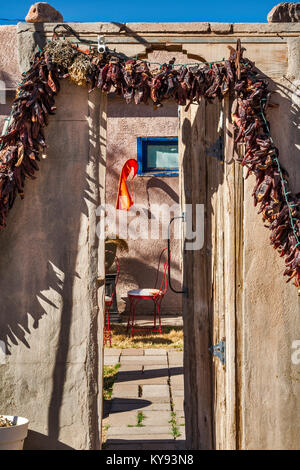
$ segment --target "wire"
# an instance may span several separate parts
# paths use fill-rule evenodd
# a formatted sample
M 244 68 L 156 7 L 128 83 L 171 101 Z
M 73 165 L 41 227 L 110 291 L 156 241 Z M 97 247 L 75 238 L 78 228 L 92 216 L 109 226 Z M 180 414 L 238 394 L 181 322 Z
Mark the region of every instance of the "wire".
M 286 191 L 286 186 L 281 167 L 280 163 L 277 157 L 275 157 L 272 159 L 276 162 L 278 170 L 280 175 L 282 187 L 286 203 L 288 207 L 289 213 L 290 222 L 297 244 L 296 242 L 295 248 L 300 245 L 300 240 L 298 236 L 298 233 L 295 227 L 294 220 L 298 220 L 293 217 L 291 208 L 295 206 L 295 204 L 289 202 L 287 195 L 290 194 L 290 191 Z M 262 105 L 260 102 L 261 114 L 262 116 L 266 127 L 267 133 L 269 137 L 272 144 L 274 145 L 274 142 L 270 134 L 270 129 L 266 118 L 263 112 Z
M 15 19 L 10 19 L 4 18 L 0 18 L 0 21 L 14 21 L 25 22 L 25 19 L 17 19 L 19 18 Z

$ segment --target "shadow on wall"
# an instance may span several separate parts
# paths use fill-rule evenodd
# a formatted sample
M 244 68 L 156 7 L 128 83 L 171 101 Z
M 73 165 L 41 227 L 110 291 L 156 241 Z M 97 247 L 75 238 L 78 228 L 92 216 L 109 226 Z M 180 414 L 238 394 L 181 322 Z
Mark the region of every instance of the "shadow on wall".
M 26 446 L 32 448 L 60 449 L 69 447 L 59 441 L 60 419 L 60 411 L 63 399 L 70 340 L 70 330 L 72 321 L 74 289 L 74 279 L 81 280 L 76 270 L 76 265 L 79 249 L 86 245 L 86 233 L 84 241 L 79 239 L 81 225 L 83 220 L 89 220 L 89 211 L 87 201 L 96 209 L 98 202 L 94 187 L 99 187 L 98 174 L 99 156 L 87 159 L 86 155 L 73 155 L 71 151 L 65 151 L 63 156 L 51 153 L 51 147 L 48 158 L 40 162 L 40 170 L 35 181 L 26 181 L 24 202 L 17 199 L 8 219 L 8 226 L 0 234 L 1 254 L 0 259 L 0 289 L 1 295 L 0 340 L 5 343 L 7 356 L 11 354 L 13 347 L 22 343 L 26 348 L 31 349 L 30 336 L 34 329 L 41 328 L 40 334 L 33 337 L 32 343 L 36 357 L 30 356 L 22 374 L 22 398 L 19 406 L 23 404 L 26 410 L 27 402 L 32 404 L 32 392 L 37 392 L 38 383 L 29 381 L 35 376 L 36 361 L 45 362 L 48 354 L 52 372 L 52 390 L 48 402 L 48 436 L 31 431 L 26 441 Z M 99 135 L 92 135 L 92 129 L 86 128 L 93 142 L 99 141 Z M 51 136 L 47 140 L 51 143 L 56 135 L 50 124 L 49 129 Z M 87 164 L 94 169 L 95 179 L 87 173 Z M 65 138 L 66 145 L 72 146 L 66 131 Z M 41 322 L 44 316 L 48 317 L 47 323 Z M 14 357 L 20 354 L 14 347 Z M 69 126 L 77 125 L 70 121 Z M 88 280 L 84 279 L 83 288 Z M 42 424 L 47 428 L 47 423 Z
M 295 193 L 300 193 L 300 146 L 296 137 L 300 127 L 300 96 L 299 81 L 295 82 L 291 81 L 286 77 L 287 86 L 282 83 L 276 83 L 268 78 L 270 84 L 275 93 L 271 101 L 278 104 L 279 108 L 270 108 L 269 114 L 269 118 L 271 122 L 271 133 L 279 150 L 279 160 L 284 168 L 289 172 L 291 189 Z M 290 170 L 292 167 L 293 171 Z
M 198 108 L 193 125 L 189 119 L 185 118 L 182 125 L 182 138 L 185 148 L 183 158 L 184 180 L 183 184 L 187 203 L 192 202 L 192 193 L 191 189 L 195 183 L 204 189 L 198 193 L 200 199 L 196 202 L 205 204 L 205 233 L 204 248 L 197 252 L 187 251 L 185 255 L 184 285 L 188 285 L 189 295 L 184 301 L 186 305 L 184 317 L 184 337 L 189 339 L 185 343 L 185 372 L 185 389 L 190 401 L 185 410 L 188 449 L 199 449 L 201 444 L 205 448 L 214 448 L 215 442 L 213 416 L 209 410 L 214 409 L 217 398 L 214 394 L 216 378 L 214 374 L 214 368 L 211 361 L 211 376 L 200 377 L 210 384 L 210 393 L 206 390 L 205 395 L 195 392 L 195 384 L 199 383 L 199 373 L 197 362 L 191 359 L 195 354 L 204 355 L 213 342 L 213 329 L 214 317 L 219 315 L 214 309 L 212 268 L 214 260 L 212 256 L 212 229 L 211 222 L 214 216 L 214 209 L 212 205 L 212 198 L 217 196 L 218 190 L 224 179 L 223 167 L 218 156 L 210 157 L 207 151 L 214 142 L 207 141 L 207 137 L 217 133 L 218 119 L 211 114 L 217 115 L 217 103 L 209 104 L 203 101 Z M 280 152 L 279 159 L 282 165 L 290 174 L 291 190 L 295 193 L 299 192 L 300 149 L 296 137 L 300 125 L 299 114 L 300 93 L 295 84 L 290 83 L 293 94 L 293 100 L 291 104 L 291 93 L 288 87 L 273 81 L 266 77 L 270 84 L 270 88 L 275 92 L 271 101 L 278 104 L 279 108 L 270 108 L 268 112 L 268 119 L 271 125 L 271 133 Z M 190 271 L 197 256 L 200 258 L 201 271 L 199 277 L 198 293 L 194 293 L 190 280 Z M 207 413 L 205 417 L 206 425 L 206 436 L 201 436 L 199 424 L 203 417 L 203 413 Z M 201 145 L 196 146 L 200 136 L 204 136 L 206 153 Z M 198 157 L 196 176 L 192 157 L 192 153 Z M 202 313 L 194 316 L 196 298 Z M 227 128 L 227 139 L 234 137 Z M 268 238 L 268 232 L 266 228 L 266 241 Z M 201 128 L 205 122 L 205 129 Z M 194 432 L 198 429 L 199 433 Z

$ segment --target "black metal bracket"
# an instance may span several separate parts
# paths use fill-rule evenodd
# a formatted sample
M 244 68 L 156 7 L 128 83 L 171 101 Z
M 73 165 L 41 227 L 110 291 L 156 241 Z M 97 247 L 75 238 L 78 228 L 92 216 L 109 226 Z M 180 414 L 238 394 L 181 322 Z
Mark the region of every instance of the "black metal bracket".
M 177 290 L 172 286 L 171 279 L 171 265 L 170 246 L 170 234 L 171 224 L 172 224 L 174 220 L 179 219 L 185 220 L 185 216 L 183 215 L 181 216 L 179 216 L 171 218 L 169 223 L 168 230 L 168 280 L 170 289 L 175 293 L 180 294 L 185 294 L 187 297 L 188 293 L 188 290 L 184 285 L 182 290 Z

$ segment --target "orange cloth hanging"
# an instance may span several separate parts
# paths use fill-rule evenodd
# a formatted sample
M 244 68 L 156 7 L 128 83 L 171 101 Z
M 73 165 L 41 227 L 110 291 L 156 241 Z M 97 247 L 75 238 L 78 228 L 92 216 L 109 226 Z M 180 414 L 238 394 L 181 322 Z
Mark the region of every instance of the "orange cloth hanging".
M 130 174 L 133 168 L 133 175 L 132 180 L 137 173 L 138 169 L 138 162 L 134 159 L 128 159 L 125 163 L 122 169 L 120 177 L 119 184 L 117 200 L 116 205 L 116 209 L 125 210 L 129 210 L 134 203 L 132 197 L 131 197 L 126 183 L 127 179 Z

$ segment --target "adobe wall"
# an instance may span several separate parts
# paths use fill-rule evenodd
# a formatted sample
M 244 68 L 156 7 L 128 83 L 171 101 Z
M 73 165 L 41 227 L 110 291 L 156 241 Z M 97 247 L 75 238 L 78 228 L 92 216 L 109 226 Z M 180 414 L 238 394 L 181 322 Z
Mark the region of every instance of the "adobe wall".
M 97 277 L 104 278 L 104 246 L 96 234 L 96 208 L 105 199 L 101 188 L 105 188 L 105 141 L 106 97 L 98 93 L 88 95 L 87 90 L 64 82 L 60 95 L 56 98 L 57 112 L 55 116 L 51 116 L 49 126 L 45 131 L 47 141 L 50 145 L 39 165 L 40 170 L 35 181 L 26 181 L 24 201 L 17 199 L 8 219 L 8 225 L 0 234 L 1 253 L 0 258 L 0 330 L 1 350 L 5 349 L 5 357 L 1 353 L 0 374 L 0 395 L 1 413 L 23 416 L 29 418 L 29 433 L 25 443 L 25 449 L 99 449 L 101 439 L 102 390 L 103 321 L 103 287 L 98 288 Z M 17 56 L 12 54 L 7 76 L 14 78 L 17 61 L 12 60 Z M 1 113 L 9 113 L 9 103 L 1 108 Z M 9 41 L 16 40 L 9 29 Z M 2 28 L 0 37 L 7 38 Z M 0 57 L 3 65 L 3 52 L 2 47 Z
M 27 183 L 24 202 L 18 201 L 10 214 L 8 228 L 0 234 L 1 247 L 5 247 L 0 257 L 1 331 L 8 337 L 10 354 L 5 365 L 1 365 L 2 385 L 0 399 L 3 409 L 26 415 L 31 419 L 31 431 L 44 438 L 45 448 L 60 444 L 76 448 L 97 448 L 98 430 L 96 422 L 100 415 L 96 410 L 97 392 L 93 388 L 101 375 L 101 361 L 94 352 L 102 341 L 94 324 L 93 308 L 90 304 L 90 290 L 93 273 L 86 273 L 88 217 L 93 228 L 94 203 L 84 200 L 91 180 L 80 177 L 90 167 L 90 145 L 86 132 L 88 111 L 86 90 L 72 89 L 72 101 L 67 83 L 66 94 L 59 97 L 57 103 L 62 111 L 65 130 L 55 117 L 48 129 L 49 152 L 36 181 Z M 238 286 L 242 301 L 236 315 L 236 351 L 233 359 L 237 365 L 237 413 L 238 417 L 237 444 L 239 448 L 254 449 L 299 448 L 299 365 L 291 361 L 292 342 L 300 338 L 299 322 L 300 300 L 294 287 L 283 279 L 284 263 L 269 245 L 269 234 L 252 204 L 253 176 L 244 183 L 243 221 L 244 239 L 242 258 L 243 282 Z M 297 141 L 299 132 L 299 23 L 285 24 L 251 24 L 183 23 L 137 24 L 96 23 L 70 25 L 87 39 L 103 33 L 109 46 L 133 56 L 138 53 L 145 57 L 155 49 L 166 49 L 173 58 L 174 51 L 185 53 L 191 60 L 218 60 L 228 55 L 227 45 L 234 45 L 237 38 L 241 38 L 246 54 L 268 76 L 276 92 L 272 100 L 280 105 L 269 112 L 273 137 L 280 150 L 280 160 L 289 172 L 292 190 L 299 193 L 299 150 Z M 21 23 L 18 27 L 18 45 L 20 64 L 23 71 L 28 68 L 30 52 L 50 38 L 54 24 L 29 25 Z M 197 369 L 196 357 L 185 357 L 185 370 Z M 191 426 L 187 431 L 188 436 L 196 432 Z M 104 117 L 101 128 L 106 125 Z M 75 136 L 76 148 L 72 146 Z

